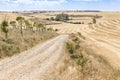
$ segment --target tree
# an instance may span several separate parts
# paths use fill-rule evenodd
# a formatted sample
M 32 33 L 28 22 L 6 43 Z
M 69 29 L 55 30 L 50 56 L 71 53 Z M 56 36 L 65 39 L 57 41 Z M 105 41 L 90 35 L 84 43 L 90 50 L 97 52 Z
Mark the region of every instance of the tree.
M 51 27 L 47 28 L 47 30 L 53 32 L 55 30 Z
M 42 32 L 46 31 L 46 27 L 44 26 L 43 25 Z
M 25 22 L 26 28 L 31 27 L 31 25 L 29 21 L 27 20 L 23 21 Z
M 33 31 L 34 23 L 36 23 L 32 21 L 35 21 L 33 19 L 29 19 L 29 23 L 30 23 L 29 29 L 34 32 L 34 29 Z
M 42 23 L 38 23 L 38 26 L 37 27 L 42 30 L 43 33 L 44 30 L 45 29 L 43 24 Z
M 43 24 L 39 22 L 35 22 L 34 25 L 35 26 L 36 26 L 38 31 L 42 30 L 42 33 L 44 29 L 45 29 Z
M 5 33 L 5 37 L 7 40 L 8 36 L 8 30 L 9 32 L 8 27 L 8 21 L 4 20 L 3 22 L 2 20 L 1 26 L 1 30 Z
M 37 28 L 37 22 L 34 22 L 33 25 L 35 28 Z M 36 29 L 36 30 L 37 30 L 38 29 Z
M 63 14 L 60 14 L 56 15 L 56 16 L 55 20 L 58 21 L 65 21 L 69 20 L 69 15 L 67 14 L 61 13 Z
M 23 36 L 23 29 L 22 31 L 24 20 L 25 20 L 24 17 L 18 16 L 16 19 L 18 22 L 20 26 L 21 34 L 22 38 Z

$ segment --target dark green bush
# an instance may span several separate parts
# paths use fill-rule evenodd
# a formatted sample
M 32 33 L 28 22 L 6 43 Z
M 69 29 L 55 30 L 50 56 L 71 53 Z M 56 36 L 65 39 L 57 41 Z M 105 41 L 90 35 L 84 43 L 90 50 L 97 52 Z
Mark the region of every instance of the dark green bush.
M 57 14 L 55 19 L 56 21 L 60 21 L 67 22 L 65 21 L 69 20 L 69 15 L 67 14 L 61 13 L 63 14 Z
M 75 51 L 75 47 L 74 43 L 73 43 L 69 41 L 69 42 L 66 43 L 66 46 L 70 54 L 73 54 Z

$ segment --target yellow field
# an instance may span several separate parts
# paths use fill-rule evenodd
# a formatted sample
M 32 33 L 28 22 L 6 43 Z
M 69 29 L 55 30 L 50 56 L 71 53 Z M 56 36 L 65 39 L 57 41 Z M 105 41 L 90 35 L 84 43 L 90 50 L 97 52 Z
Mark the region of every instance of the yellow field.
M 6 12 L 0 12 L 0 22 L 6 18 L 6 20 L 11 21 L 15 21 L 17 16 L 22 16 L 26 18 L 27 20 L 29 17 L 21 15 L 23 14 L 18 13 Z
M 64 12 L 70 15 L 95 15 L 102 16 L 102 18 L 97 19 L 97 24 L 93 25 L 88 25 L 88 23 L 92 22 L 92 17 L 69 17 L 73 20 L 70 20 L 70 22 L 83 22 L 86 24 L 73 24 L 61 22 L 59 22 L 61 24 L 59 24 L 45 25 L 48 27 L 52 27 L 54 29 L 58 29 L 57 33 L 62 34 L 69 34 L 73 33 L 80 32 L 87 38 L 87 40 L 91 46 L 95 49 L 96 53 L 96 54 L 101 55 L 115 68 L 120 69 L 120 13 L 118 12 Z M 55 17 L 56 14 L 63 13 L 63 12 L 48 12 L 44 13 L 39 13 L 31 14 L 30 16 L 36 17 L 42 20 L 47 19 L 45 18 Z M 10 13 L 10 12 L 8 13 L 0 13 L 0 21 L 4 19 L 6 14 L 7 21 L 8 20 L 15 20 L 17 16 L 22 16 L 22 14 L 14 13 Z M 32 18 L 28 16 L 24 16 L 26 18 Z M 54 23 L 58 23 L 58 22 L 54 22 Z
M 68 13 L 71 14 L 93 14 L 102 15 L 103 17 L 99 19 L 97 19 L 97 24 L 93 25 L 83 24 L 74 24 L 64 23 L 57 25 L 50 25 L 47 27 L 53 27 L 54 29 L 58 29 L 58 33 L 63 34 L 68 34 L 72 33 L 81 32 L 87 39 L 87 41 L 93 48 L 96 52 L 96 54 L 104 57 L 110 64 L 112 66 L 116 69 L 120 69 L 120 21 L 119 16 L 120 18 L 120 13 L 106 12 L 101 12 L 99 13 Z
M 16 19 L 17 16 L 22 16 L 25 17 L 25 19 L 36 19 L 38 22 L 43 22 L 45 24 L 45 27 L 49 28 L 50 27 L 53 28 L 54 30 L 56 30 L 57 33 L 61 35 L 61 34 L 67 34 L 71 36 L 70 34 L 80 32 L 81 34 L 84 37 L 84 40 L 81 39 L 81 43 L 77 43 L 78 45 L 80 45 L 81 49 L 83 48 L 84 51 L 86 51 L 86 53 L 89 52 L 88 54 L 91 60 L 90 60 L 91 62 L 87 62 L 90 63 L 90 65 L 89 66 L 94 66 L 94 67 L 98 67 L 96 69 L 98 69 L 98 71 L 96 70 L 96 72 L 98 72 L 97 76 L 92 77 L 95 78 L 97 80 L 98 78 L 102 80 L 113 80 L 111 77 L 113 77 L 110 75 L 111 73 L 114 74 L 113 76 L 118 78 L 118 80 L 120 80 L 119 73 L 120 70 L 120 12 L 66 12 L 65 10 L 64 12 L 59 12 L 59 11 L 56 11 L 56 12 L 46 12 L 46 13 L 20 14 L 20 13 L 2 12 L 0 13 L 0 22 L 5 19 L 5 16 L 8 21 L 14 21 Z M 56 14 L 65 13 L 70 15 L 70 20 L 68 22 L 49 21 L 49 20 L 45 20 L 47 18 L 55 17 L 56 16 Z M 63 57 L 64 59 L 61 58 L 61 61 L 63 62 L 60 64 L 59 65 L 61 66 L 62 63 L 62 66 L 65 66 L 65 69 L 63 68 L 62 71 L 64 73 L 65 70 L 68 70 L 69 68 L 72 69 L 71 66 L 73 67 L 73 73 L 75 69 L 75 66 L 70 64 L 68 65 L 68 62 L 70 62 L 72 60 L 67 58 L 70 58 L 70 57 L 68 57 L 68 54 L 65 54 L 65 56 Z M 76 80 L 71 78 L 72 77 L 74 78 L 76 76 L 78 77 L 79 80 L 78 73 L 75 73 L 76 74 L 72 73 L 72 74 L 75 74 L 71 76 L 68 74 L 69 72 L 68 71 L 65 74 L 68 74 L 68 76 L 64 75 L 64 77 L 62 76 L 64 78 L 65 76 L 67 79 L 64 80 Z M 102 16 L 101 18 L 96 19 L 97 20 L 97 23 L 96 24 L 92 24 L 93 17 L 90 16 L 95 16 L 95 15 Z M 41 33 L 39 33 L 37 35 L 36 34 L 34 34 L 34 38 L 36 36 L 37 38 L 40 38 L 39 35 L 43 35 L 44 33 L 41 32 Z M 69 23 L 69 22 L 84 22 L 84 24 L 73 24 L 73 23 Z M 50 32 L 51 34 L 48 33 L 48 34 L 46 35 L 47 37 L 53 33 L 55 32 Z M 55 73 L 59 73 L 59 72 L 61 73 L 61 71 L 58 70 L 58 71 L 55 69 L 56 72 Z M 66 62 L 66 59 L 68 59 L 68 62 L 65 63 L 63 60 L 65 59 Z M 106 75 L 108 76 L 110 76 L 108 79 L 106 78 Z M 13 36 L 16 38 L 16 36 L 15 37 L 13 32 Z M 92 68 L 90 67 L 90 70 L 92 70 Z M 108 73 L 108 74 L 105 73 L 110 72 L 110 74 Z M 32 36 L 29 34 L 30 37 Z M 91 23 L 91 24 L 88 24 L 88 23 Z M 104 75 L 104 72 L 106 75 Z M 115 75 L 115 73 L 118 73 Z M 18 31 L 16 32 L 15 33 L 17 33 Z M 81 15 L 82 17 L 80 17 Z M 19 36 L 17 36 L 19 38 Z M 17 41 L 17 39 L 15 39 Z M 22 43 L 20 42 L 20 44 Z M 81 46 L 80 44 L 82 44 Z M 68 68 L 66 66 L 68 66 Z M 99 71 L 101 71 L 100 73 Z M 99 78 L 100 76 L 101 78 Z M 101 79 L 102 77 L 103 79 Z M 52 78 L 51 80 L 53 80 Z M 92 78 L 91 80 L 93 80 Z M 73 34 L 76 35 L 76 34 Z M 30 38 L 31 41 L 31 38 Z M 93 73 L 96 74 L 96 73 Z M 51 77 L 53 74 L 52 74 Z M 56 76 L 53 76 L 56 77 Z M 47 79 L 44 79 L 47 80 Z M 77 70 L 76 71 L 77 72 Z

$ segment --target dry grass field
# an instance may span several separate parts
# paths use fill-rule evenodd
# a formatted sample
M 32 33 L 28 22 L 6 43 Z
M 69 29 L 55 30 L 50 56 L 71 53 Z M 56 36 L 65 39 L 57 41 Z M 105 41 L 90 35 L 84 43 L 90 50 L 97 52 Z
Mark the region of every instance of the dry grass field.
M 103 17 L 98 19 L 96 24 L 74 24 L 66 23 L 62 23 L 58 25 L 48 25 L 48 27 L 53 27 L 54 29 L 58 29 L 58 33 L 61 34 L 68 34 L 75 33 L 79 32 L 86 38 L 84 46 L 86 52 L 91 53 L 93 55 L 102 56 L 101 57 L 101 59 L 104 59 L 111 68 L 115 70 L 111 71 L 113 73 L 117 71 L 118 71 L 117 73 L 118 75 L 114 77 L 117 77 L 117 79 L 111 78 L 112 74 L 107 74 L 110 75 L 108 79 L 106 74 L 106 78 L 100 78 L 102 80 L 120 80 L 120 49 L 120 18 L 120 13 L 118 12 L 96 12 L 92 13 L 88 12 L 89 13 L 85 12 L 72 12 L 67 14 L 78 15 L 98 15 Z M 109 70 L 110 70 L 109 68 L 107 72 L 107 68 L 101 72 L 104 72 L 102 73 L 108 72 L 106 73 L 110 73 Z M 94 79 L 90 79 L 91 80 L 99 80 L 99 78 L 93 78 Z M 90 18 L 87 19 L 91 22 L 93 20 Z M 82 19 L 86 19 L 86 17 L 82 17 Z M 100 75 L 96 75 L 96 76 L 100 77 Z M 71 79 L 69 78 L 65 80 L 69 80 Z M 76 79 L 72 79 L 70 80 L 75 80 Z M 79 20 L 80 21 L 81 21 L 80 17 Z M 88 79 L 86 79 L 84 80 L 90 80 Z M 92 51 L 89 50 L 92 49 Z M 95 59 L 96 56 L 94 56 Z M 101 65 L 104 66 L 104 64 Z M 74 19 L 73 21 L 75 21 Z M 87 20 L 86 22 L 88 22 Z M 100 63 L 102 63 L 101 61 Z M 98 65 L 100 65 L 99 63 Z M 101 69 L 100 67 L 99 69 Z
M 27 19 L 36 18 L 40 20 L 38 21 L 43 21 L 46 27 L 49 28 L 53 28 L 54 30 L 58 29 L 57 30 L 56 32 L 61 35 L 61 34 L 70 35 L 70 37 L 68 41 L 70 40 L 71 41 L 76 35 L 78 38 L 78 31 L 82 35 L 79 35 L 80 40 L 77 41 L 81 42 L 76 45 L 81 47 L 77 50 L 75 51 L 83 51 L 83 56 L 88 59 L 88 62 L 86 62 L 86 66 L 85 67 L 86 71 L 85 72 L 85 76 L 82 72 L 78 71 L 81 69 L 80 66 L 75 63 L 76 61 L 76 59 L 71 59 L 71 53 L 70 55 L 66 48 L 66 50 L 64 55 L 61 59 L 57 64 L 57 68 L 56 66 L 51 74 L 52 75 L 46 75 L 47 77 L 43 80 L 120 80 L 120 12 L 67 12 L 65 11 L 61 12 L 57 11 L 55 12 L 35 13 L 28 15 L 27 14 L 25 15 L 18 13 L 5 13 L 1 12 L 0 15 L 0 22 L 5 18 L 3 17 L 7 16 L 7 19 L 10 20 L 15 20 L 16 16 L 23 16 Z M 70 15 L 70 19 L 68 22 L 50 21 L 46 20 L 46 18 L 54 17 L 58 14 L 61 14 L 59 13 L 64 13 Z M 90 24 L 88 23 L 92 23 L 93 17 L 96 16 L 96 15 L 101 17 L 96 19 L 96 24 Z M 78 24 L 68 23 L 71 22 L 80 22 L 83 24 Z M 85 37 L 82 40 L 81 38 Z M 80 55 L 76 54 L 77 55 L 79 56 Z M 77 44 L 76 42 L 75 45 Z
M 36 44 L 41 43 L 53 37 L 57 36 L 58 35 L 54 32 L 49 31 L 45 30 L 47 31 L 43 31 L 37 30 L 37 31 L 32 28 L 30 29 L 29 27 L 31 26 L 27 26 L 28 28 L 29 29 L 25 29 L 25 24 L 24 22 L 24 27 L 22 27 L 23 29 L 23 36 L 22 38 L 21 33 L 19 32 L 21 32 L 19 23 L 16 20 L 17 17 L 20 16 L 24 17 L 26 21 L 27 20 L 31 19 L 31 17 L 23 15 L 22 13 L 18 13 L 6 12 L 0 12 L 0 59 L 3 58 L 9 57 L 24 51 L 29 49 L 36 45 Z M 6 19 L 7 20 L 9 25 L 8 28 L 9 26 L 8 31 L 8 37 L 6 40 L 5 36 L 5 33 L 2 31 L 1 24 L 2 21 Z M 10 25 L 10 21 L 16 21 L 15 26 Z M 38 20 L 37 22 L 39 22 Z M 32 24 L 32 21 L 31 22 Z M 23 41 L 22 39 L 23 38 Z
M 17 16 L 22 16 L 26 18 L 27 19 L 31 18 L 26 16 L 25 16 L 19 13 L 6 12 L 0 12 L 0 22 L 6 18 L 8 21 L 15 21 Z

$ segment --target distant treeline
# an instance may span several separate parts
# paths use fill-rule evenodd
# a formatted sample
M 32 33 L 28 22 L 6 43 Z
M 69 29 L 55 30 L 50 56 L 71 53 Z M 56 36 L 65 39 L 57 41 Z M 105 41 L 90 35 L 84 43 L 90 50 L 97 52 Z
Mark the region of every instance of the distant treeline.
M 98 18 L 102 18 L 102 16 L 96 15 L 69 15 L 72 17 L 91 17 Z
M 79 11 L 82 12 L 102 12 L 98 10 L 82 10 L 84 11 Z

